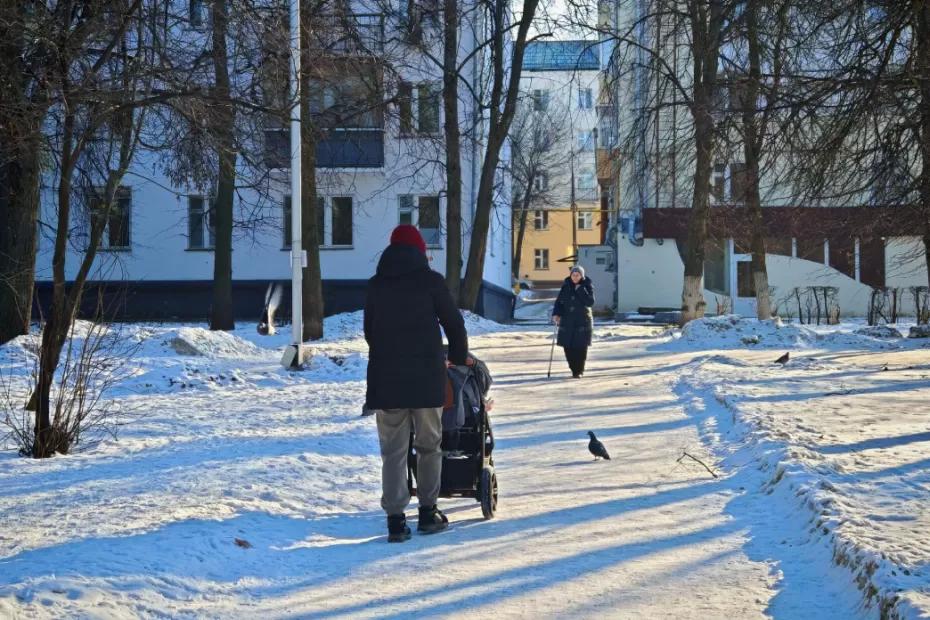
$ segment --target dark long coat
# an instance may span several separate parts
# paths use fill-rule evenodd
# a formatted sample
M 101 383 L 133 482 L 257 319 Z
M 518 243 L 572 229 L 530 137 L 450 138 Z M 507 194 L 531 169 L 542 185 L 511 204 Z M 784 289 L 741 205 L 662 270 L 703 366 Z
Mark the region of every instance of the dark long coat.
M 553 314 L 561 317 L 559 326 L 557 344 L 563 348 L 577 349 L 589 347 L 592 343 L 593 325 L 593 317 L 592 308 L 595 302 L 595 297 L 591 280 L 585 277 L 577 288 L 568 277 L 564 282 L 554 305 Z
M 417 248 L 403 245 L 391 245 L 382 254 L 375 276 L 369 280 L 364 315 L 364 334 L 369 346 L 369 356 L 366 406 L 371 409 L 424 408 L 441 407 L 445 401 L 446 367 L 440 324 L 449 342 L 449 360 L 458 365 L 465 365 L 468 347 L 464 321 L 449 292 L 442 275 L 430 269 L 427 259 Z

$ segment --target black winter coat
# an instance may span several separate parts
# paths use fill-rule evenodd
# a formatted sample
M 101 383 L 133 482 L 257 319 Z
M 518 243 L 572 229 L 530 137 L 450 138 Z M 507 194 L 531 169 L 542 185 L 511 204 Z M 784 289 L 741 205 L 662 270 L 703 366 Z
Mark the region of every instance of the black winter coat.
M 446 374 L 445 357 L 440 329 L 441 324 L 449 342 L 449 359 L 456 365 L 465 365 L 468 347 L 464 321 L 447 288 L 443 276 L 429 268 L 427 258 L 415 247 L 391 244 L 382 254 L 375 276 L 369 280 L 364 315 L 364 334 L 369 346 L 369 361 L 367 375 L 367 408 L 374 409 L 422 408 L 442 407 L 445 399 Z
M 562 347 L 575 349 L 588 347 L 592 344 L 593 324 L 593 315 L 592 310 L 595 300 L 592 283 L 590 278 L 585 277 L 576 289 L 570 278 L 566 278 L 557 297 L 552 314 L 560 316 L 557 344 Z

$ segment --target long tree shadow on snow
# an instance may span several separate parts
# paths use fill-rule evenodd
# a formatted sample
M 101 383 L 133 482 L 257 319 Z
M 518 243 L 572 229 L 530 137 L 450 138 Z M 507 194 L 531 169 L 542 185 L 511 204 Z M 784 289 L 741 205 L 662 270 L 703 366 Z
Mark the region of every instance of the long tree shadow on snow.
M 381 511 L 309 519 L 252 512 L 221 520 L 189 519 L 168 524 L 152 531 L 134 535 L 83 539 L 19 553 L 0 562 L 0 596 L 14 596 L 24 604 L 51 592 L 63 591 L 73 598 L 80 598 L 82 588 L 153 589 L 172 602 L 205 593 L 215 598 L 230 596 L 230 591 L 263 600 L 302 594 L 312 597 L 312 590 L 342 579 L 361 569 L 377 570 L 378 563 L 403 560 L 404 554 L 422 556 L 409 568 L 414 576 L 420 563 L 442 564 L 443 558 L 423 559 L 422 554 L 439 554 L 442 546 L 468 544 L 458 557 L 491 558 L 496 553 L 506 553 L 515 536 L 533 536 L 533 531 L 571 527 L 606 518 L 622 518 L 622 514 L 687 501 L 720 489 L 717 485 L 707 483 L 660 490 L 653 494 L 583 505 L 527 516 L 486 522 L 457 520 L 452 530 L 437 537 L 418 537 L 400 547 L 385 543 Z M 480 585 L 496 600 L 514 596 L 647 554 L 731 533 L 737 524 L 728 522 L 695 532 L 636 543 L 598 548 L 595 541 L 583 552 L 502 571 L 489 570 L 483 575 L 443 586 L 348 606 L 340 605 L 341 598 L 321 600 L 327 610 L 299 617 L 325 617 L 362 610 L 374 603 L 403 604 L 437 613 L 453 613 L 481 604 L 468 590 Z M 236 537 L 249 542 L 253 548 L 243 549 L 235 544 Z M 444 601 L 437 606 L 428 601 L 433 596 Z
M 775 497 L 762 487 L 771 481 L 771 472 L 761 471 L 754 460 L 743 451 L 738 451 L 723 460 L 729 475 L 721 480 L 721 485 L 731 490 L 733 497 L 727 503 L 725 513 L 745 525 L 748 534 L 743 550 L 750 559 L 772 565 L 772 575 L 777 576 L 777 593 L 769 602 L 767 613 L 775 618 L 816 617 L 821 620 L 836 618 L 840 620 L 870 617 L 875 614 L 861 606 L 861 601 L 849 593 L 857 591 L 852 575 L 832 563 L 832 546 L 810 530 L 811 513 L 807 512 L 792 492 L 782 485 L 775 488 Z M 743 442 L 734 424 L 733 412 L 708 394 L 693 391 L 683 382 L 678 382 L 674 390 L 708 447 L 714 448 L 719 434 L 734 446 Z M 810 592 L 811 584 L 816 584 L 818 595 L 812 598 Z M 715 421 L 710 428 L 705 427 L 705 422 Z

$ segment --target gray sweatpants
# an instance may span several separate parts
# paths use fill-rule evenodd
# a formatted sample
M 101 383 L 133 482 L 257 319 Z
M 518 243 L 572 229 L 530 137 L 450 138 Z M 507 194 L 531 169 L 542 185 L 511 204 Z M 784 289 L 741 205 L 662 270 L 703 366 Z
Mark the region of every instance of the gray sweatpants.
M 442 434 L 442 408 L 376 410 L 376 416 L 382 460 L 382 507 L 388 515 L 403 514 L 411 499 L 407 485 L 407 456 L 412 422 L 415 435 L 414 446 L 417 456 L 417 493 L 420 506 L 435 506 L 440 488 L 442 460 L 441 444 Z

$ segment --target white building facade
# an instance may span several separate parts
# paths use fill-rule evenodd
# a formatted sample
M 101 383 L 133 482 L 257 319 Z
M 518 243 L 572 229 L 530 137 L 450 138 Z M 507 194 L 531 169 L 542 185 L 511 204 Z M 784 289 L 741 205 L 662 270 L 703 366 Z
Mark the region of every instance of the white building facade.
M 369 44 L 364 53 L 377 58 L 376 94 L 385 103 L 328 131 L 317 145 L 317 180 L 321 236 L 320 255 L 326 314 L 362 309 L 367 284 L 394 227 L 403 222 L 418 226 L 428 243 L 432 269 L 445 272 L 445 181 L 441 90 L 442 70 L 417 49 L 435 42 L 431 52 L 441 58 L 441 20 L 435 15 L 412 20 L 407 0 L 396 1 L 390 6 L 353 6 L 358 38 Z M 90 280 L 109 284 L 114 294 L 124 294 L 123 319 L 200 320 L 209 317 L 212 294 L 214 234 L 208 192 L 172 183 L 160 155 L 141 151 L 124 179 Z M 246 166 L 240 156 L 235 203 L 232 260 L 234 313 L 237 319 L 258 319 L 269 282 L 290 283 L 290 178 L 287 143 L 289 133 L 270 126 L 255 141 L 265 141 L 261 165 Z M 479 312 L 499 321 L 511 318 L 510 228 L 510 197 L 500 195 L 489 235 Z M 467 258 L 483 148 L 482 123 L 474 122 L 475 100 L 465 88 L 461 89 L 463 258 L 462 275 Z M 473 53 L 480 25 L 465 23 L 461 30 L 460 57 L 465 64 L 463 75 L 481 89 L 484 56 Z M 50 289 L 53 236 L 50 226 L 41 228 L 36 284 L 40 297 Z M 336 107 L 356 76 L 346 75 L 330 87 L 320 90 L 318 107 Z M 69 281 L 75 276 L 81 254 L 81 222 L 77 222 L 67 263 Z M 43 190 L 44 221 L 54 221 L 54 181 Z M 190 2 L 191 19 L 198 3 Z
M 604 30 L 635 33 L 640 47 L 618 47 L 606 37 L 601 50 L 602 79 L 606 85 L 600 112 L 604 161 L 613 160 L 615 165 L 602 167 L 601 185 L 620 214 L 616 231 L 618 314 L 680 309 L 684 270 L 683 255 L 692 198 L 694 145 L 692 119 L 679 94 L 662 76 L 672 71 L 687 88 L 692 65 L 685 53 L 687 29 L 672 22 L 682 17 L 661 10 L 662 0 L 632 3 L 617 1 L 601 2 L 600 19 Z M 829 294 L 830 304 L 845 316 L 867 316 L 881 296 L 896 295 L 901 315 L 916 315 L 919 300 L 926 297 L 928 281 L 923 246 L 901 209 L 871 205 L 869 195 L 816 205 L 795 204 L 784 160 L 764 162 L 760 187 L 765 223 L 768 279 L 777 313 L 786 317 L 806 316 L 817 295 Z M 750 263 L 748 217 L 741 199 L 745 168 L 739 140 L 732 140 L 732 148 L 718 148 L 711 176 L 711 210 L 704 271 L 704 293 L 708 314 L 727 311 L 755 317 L 756 305 Z M 733 94 L 721 87 L 718 100 L 725 109 Z M 646 16 L 665 14 L 661 27 Z

